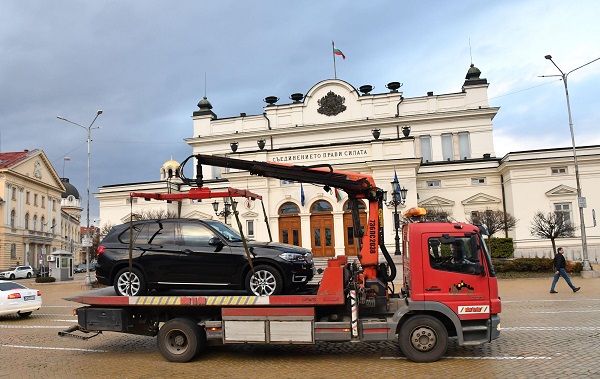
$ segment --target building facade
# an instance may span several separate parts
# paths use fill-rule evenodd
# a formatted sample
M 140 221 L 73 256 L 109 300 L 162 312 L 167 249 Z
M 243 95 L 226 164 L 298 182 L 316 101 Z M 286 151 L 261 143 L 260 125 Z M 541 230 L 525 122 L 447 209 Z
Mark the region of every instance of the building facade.
M 552 257 L 550 242 L 530 235 L 529 227 L 536 211 L 550 212 L 558 210 L 570 215 L 572 222 L 579 225 L 572 150 L 563 148 L 508 153 L 505 157 L 496 157 L 493 138 L 493 120 L 500 108 L 489 106 L 487 93 L 488 83 L 476 67 L 471 66 L 459 92 L 408 98 L 404 98 L 398 82 L 387 83 L 388 92 L 371 94 L 372 86 L 355 87 L 345 81 L 334 79 L 321 81 L 305 93 L 291 94 L 289 103 L 279 105 L 277 96 L 266 97 L 263 114 L 218 119 L 207 98 L 202 99 L 193 115 L 192 137 L 185 139 L 194 152 L 261 161 L 269 161 L 301 165 L 330 165 L 335 169 L 370 174 L 381 188 L 391 193 L 391 182 L 396 176 L 401 186 L 408 190 L 405 203 L 399 210 L 419 205 L 433 211 L 440 211 L 459 221 L 465 221 L 478 212 L 497 209 L 511 214 L 519 220 L 515 229 L 507 233 L 515 242 L 515 257 Z M 202 166 L 205 185 L 214 189 L 230 187 L 245 189 L 262 195 L 270 227 L 275 240 L 312 248 L 314 256 L 356 255 L 345 194 L 317 186 L 255 176 L 237 170 Z M 183 217 L 224 218 L 222 213 L 215 215 L 211 202 L 164 203 L 155 201 L 137 203 L 127 195 L 132 191 L 159 192 L 184 191 L 188 190 L 162 166 L 159 181 L 102 186 L 95 196 L 99 199 L 101 222 L 117 224 L 128 220 L 131 213 L 139 213 L 146 209 L 162 209 L 176 212 Z M 600 196 L 592 191 L 600 182 L 600 146 L 578 147 L 582 187 L 587 198 L 586 221 L 592 226 L 592 209 L 600 204 Z M 262 208 L 257 201 L 244 201 L 237 204 L 245 233 L 258 240 L 268 240 L 267 228 L 263 224 Z M 389 205 L 384 208 L 384 238 L 389 251 L 395 251 L 394 241 L 393 206 Z M 575 237 L 560 240 L 570 260 L 582 260 L 581 240 L 578 233 Z M 588 252 L 591 263 L 598 262 L 600 245 L 598 228 L 588 230 Z M 174 166 L 173 160 L 164 164 Z
M 35 150 L 0 153 L 0 268 L 6 268 L 18 265 L 30 265 L 37 269 L 47 266 L 46 259 L 51 252 L 59 250 L 69 250 L 69 246 L 78 250 L 80 245 L 79 226 L 81 209 L 78 205 L 80 200 L 72 199 L 67 203 L 63 196 L 66 191 L 64 183 L 59 177 L 43 151 Z

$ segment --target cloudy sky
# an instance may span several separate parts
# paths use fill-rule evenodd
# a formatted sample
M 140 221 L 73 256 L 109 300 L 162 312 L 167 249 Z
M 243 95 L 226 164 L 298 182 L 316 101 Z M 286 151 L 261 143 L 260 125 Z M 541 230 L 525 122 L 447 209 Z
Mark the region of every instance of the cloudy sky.
M 206 91 L 218 117 L 263 113 L 264 97 L 274 95 L 286 100 L 294 92 L 306 93 L 316 82 L 333 77 L 331 41 L 346 54 L 347 60 L 337 60 L 337 76 L 355 86 L 370 84 L 375 86 L 373 93 L 384 92 L 386 82 L 401 81 L 405 97 L 459 92 L 472 59 L 489 82 L 490 105 L 502 107 L 494 120 L 496 156 L 502 156 L 511 151 L 571 146 L 564 87 L 559 78 L 538 78 L 559 72 L 544 56 L 550 54 L 565 73 L 600 57 L 600 1 L 525 0 L 331 1 L 209 1 L 107 0 L 84 1 L 7 0 L 0 2 L 0 152 L 39 148 L 46 153 L 60 176 L 67 176 L 85 198 L 87 171 L 87 130 L 57 119 L 58 115 L 88 127 L 99 108 L 105 112 L 93 124 L 102 128 L 92 131 L 91 191 L 96 193 L 99 186 L 159 179 L 159 167 L 172 156 L 180 162 L 193 151 L 182 139 L 192 136 L 192 113 Z M 600 144 L 600 134 L 597 128 L 600 117 L 600 60 L 571 73 L 568 82 L 576 141 L 580 145 Z M 98 218 L 97 202 L 92 198 L 91 219 Z

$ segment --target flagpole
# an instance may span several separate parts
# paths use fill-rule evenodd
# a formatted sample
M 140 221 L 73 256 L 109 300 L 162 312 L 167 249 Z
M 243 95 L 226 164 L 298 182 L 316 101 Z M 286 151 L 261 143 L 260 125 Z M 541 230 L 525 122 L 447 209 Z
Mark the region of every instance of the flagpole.
M 334 41 L 332 41 L 332 53 L 333 57 L 334 71 L 334 79 L 337 79 L 336 69 L 336 65 L 335 52 Z

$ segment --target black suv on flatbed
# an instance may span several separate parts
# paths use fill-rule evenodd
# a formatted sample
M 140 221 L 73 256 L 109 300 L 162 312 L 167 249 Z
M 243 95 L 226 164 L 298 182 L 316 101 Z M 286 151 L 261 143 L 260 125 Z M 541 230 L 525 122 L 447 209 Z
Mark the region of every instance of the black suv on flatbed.
M 115 226 L 100 243 L 97 252 L 96 277 L 99 283 L 114 287 L 117 294 L 127 296 L 142 296 L 150 289 L 245 289 L 248 294 L 264 296 L 288 293 L 306 285 L 313 277 L 315 269 L 311 252 L 301 247 L 273 242 L 269 243 L 247 241 L 248 249 L 252 258 L 253 272 L 248 261 L 241 236 L 222 222 L 211 220 L 185 219 L 150 220 L 134 221 L 131 228 L 129 223 Z M 132 251 L 132 269 L 129 271 L 129 256 L 130 240 Z

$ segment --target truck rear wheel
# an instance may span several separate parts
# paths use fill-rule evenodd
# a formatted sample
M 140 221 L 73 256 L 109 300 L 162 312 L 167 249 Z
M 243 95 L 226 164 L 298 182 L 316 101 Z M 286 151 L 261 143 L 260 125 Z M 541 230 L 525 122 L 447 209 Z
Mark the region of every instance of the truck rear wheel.
M 206 335 L 205 330 L 196 324 L 193 320 L 185 318 L 175 318 L 165 323 L 160 329 L 157 338 L 157 345 L 160 352 L 164 358 L 171 362 L 187 362 L 193 358 L 203 350 L 206 345 Z
M 402 325 L 398 334 L 398 340 L 400 348 L 407 358 L 415 362 L 433 362 L 438 360 L 446 353 L 448 342 L 448 335 L 445 327 L 437 318 L 427 315 L 418 315 L 412 317 Z

